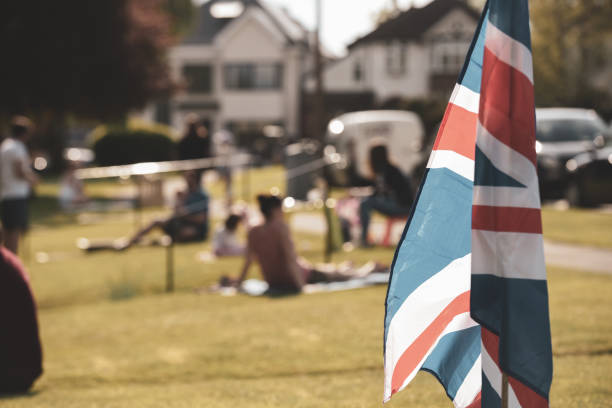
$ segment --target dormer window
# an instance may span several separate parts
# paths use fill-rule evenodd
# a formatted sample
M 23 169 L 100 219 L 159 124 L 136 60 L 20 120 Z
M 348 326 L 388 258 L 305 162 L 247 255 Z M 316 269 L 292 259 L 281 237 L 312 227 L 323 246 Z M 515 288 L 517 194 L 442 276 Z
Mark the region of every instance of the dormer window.
M 244 10 L 244 4 L 240 1 L 222 1 L 211 5 L 210 12 L 214 18 L 223 19 L 235 18 L 241 15 Z
M 363 78 L 363 70 L 362 66 L 361 61 L 357 61 L 354 63 L 353 70 L 353 78 L 355 82 L 361 82 Z
M 387 46 L 387 55 L 386 59 L 387 67 L 387 73 L 391 76 L 400 76 L 404 74 L 406 69 L 406 61 L 405 44 L 400 41 L 396 40 L 391 42 Z

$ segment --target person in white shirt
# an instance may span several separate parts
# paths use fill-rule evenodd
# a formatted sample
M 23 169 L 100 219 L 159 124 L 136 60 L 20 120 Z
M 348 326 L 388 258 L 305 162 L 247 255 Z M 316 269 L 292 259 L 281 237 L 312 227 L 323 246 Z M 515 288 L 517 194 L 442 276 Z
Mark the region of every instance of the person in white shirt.
M 31 168 L 29 155 L 25 144 L 31 135 L 32 123 L 28 118 L 21 116 L 15 116 L 11 124 L 11 135 L 0 144 L 0 204 L 1 220 L 4 231 L 5 247 L 16 254 L 20 237 L 28 228 L 29 222 L 28 200 L 31 192 L 31 187 L 39 181 Z
M 242 218 L 241 216 L 235 214 L 231 214 L 226 220 L 223 228 L 218 229 L 213 237 L 212 244 L 214 255 L 218 257 L 231 256 L 240 256 L 244 254 L 245 249 L 245 245 L 239 242 L 236 236 L 236 231 L 240 222 L 241 222 Z

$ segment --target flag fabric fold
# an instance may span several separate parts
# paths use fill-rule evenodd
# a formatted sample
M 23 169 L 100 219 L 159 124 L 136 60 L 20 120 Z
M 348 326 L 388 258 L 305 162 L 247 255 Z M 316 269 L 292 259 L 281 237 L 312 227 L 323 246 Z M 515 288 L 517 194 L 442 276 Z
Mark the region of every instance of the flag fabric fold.
M 483 357 L 483 407 L 495 407 L 501 404 L 501 373 L 507 373 L 509 381 L 509 407 L 547 407 L 549 391 L 552 380 L 552 356 L 548 302 L 535 148 L 535 109 L 528 4 L 527 0 L 490 0 L 488 21 L 486 26 L 476 151 L 472 228 L 472 258 L 471 315 L 482 327 Z
M 386 302 L 385 331 L 385 383 L 384 400 L 388 401 L 392 395 L 404 388 L 420 370 L 429 371 L 438 379 L 455 405 L 460 408 L 467 407 L 478 398 L 481 386 L 480 328 L 469 314 L 471 259 L 471 214 L 474 174 L 475 144 L 480 94 L 480 83 L 483 55 L 485 16 L 483 15 L 439 130 L 415 204 L 394 258 Z
M 394 257 L 386 301 L 384 344 L 385 383 L 384 401 L 407 386 L 420 370 L 431 372 L 441 383 L 456 407 L 500 407 L 502 371 L 509 375 L 509 407 L 546 407 L 552 374 L 552 364 L 539 196 L 535 163 L 535 114 L 527 0 L 490 0 L 485 6 L 473 41 L 442 121 L 415 204 Z

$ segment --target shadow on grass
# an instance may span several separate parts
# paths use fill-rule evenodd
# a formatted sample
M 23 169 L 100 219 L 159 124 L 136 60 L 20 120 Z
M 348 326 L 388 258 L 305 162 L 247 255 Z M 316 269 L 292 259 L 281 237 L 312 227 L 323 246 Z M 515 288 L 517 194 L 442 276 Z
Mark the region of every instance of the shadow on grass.
M 141 291 L 137 284 L 131 281 L 124 275 L 121 280 L 115 281 L 111 281 L 109 285 L 110 290 L 109 293 L 109 299 L 113 301 L 118 301 L 127 300 L 139 295 Z
M 0 393 L 0 400 L 13 400 L 31 398 L 35 397 L 41 392 L 37 390 L 28 390 L 27 392 L 21 393 Z
M 612 348 L 606 348 L 608 349 L 592 350 L 574 350 L 562 352 L 553 352 L 553 356 L 558 357 L 588 357 L 590 356 L 595 357 L 599 356 L 612 355 Z

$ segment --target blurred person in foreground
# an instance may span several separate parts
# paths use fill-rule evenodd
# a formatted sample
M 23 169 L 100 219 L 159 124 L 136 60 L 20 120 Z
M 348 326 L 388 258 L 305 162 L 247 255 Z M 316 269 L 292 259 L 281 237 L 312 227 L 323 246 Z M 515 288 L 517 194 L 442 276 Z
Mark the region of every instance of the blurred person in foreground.
M 280 197 L 269 195 L 261 195 L 257 197 L 261 211 L 265 219 L 264 223 L 251 229 L 248 234 L 248 241 L 245 256 L 245 261 L 240 276 L 236 279 L 222 278 L 221 283 L 239 287 L 245 279 L 253 261 L 258 261 L 264 280 L 268 283 L 270 292 L 299 293 L 306 284 L 326 282 L 343 281 L 365 276 L 371 273 L 388 271 L 385 266 L 371 262 L 359 268 L 355 268 L 349 263 L 345 263 L 338 266 L 331 264 L 325 264 L 313 265 L 296 255 L 288 225 L 284 221 L 282 209 L 282 201 Z
M 32 130 L 32 122 L 24 116 L 17 116 L 12 119 L 10 135 L 0 145 L 0 195 L 1 219 L 4 230 L 5 247 L 14 253 L 17 253 L 20 237 L 27 231 L 29 224 L 29 200 L 32 186 L 38 183 L 38 179 L 31 167 L 31 160 L 26 145 Z
M 372 212 L 376 211 L 388 217 L 393 217 L 408 216 L 410 212 L 414 196 L 413 189 L 409 179 L 403 175 L 401 171 L 394 165 L 390 162 L 387 148 L 385 145 L 379 144 L 371 147 L 369 154 L 369 162 L 373 175 L 374 193 L 361 201 L 359 211 L 361 226 L 361 245 L 365 247 L 372 246 L 368 239 L 368 233 Z
M 0 394 L 8 394 L 23 393 L 29 390 L 33 383 L 42 373 L 42 353 L 39 335 L 35 301 L 29 283 L 29 278 L 22 264 L 15 254 L 0 245 Z M 0 244 L 2 241 L 2 232 L 0 228 Z
M 237 229 L 243 218 L 239 215 L 231 213 L 225 221 L 223 227 L 217 230 L 214 235 L 212 241 L 212 247 L 214 255 L 218 257 L 233 256 L 243 256 L 245 249 L 245 245 L 239 242 L 236 235 Z

